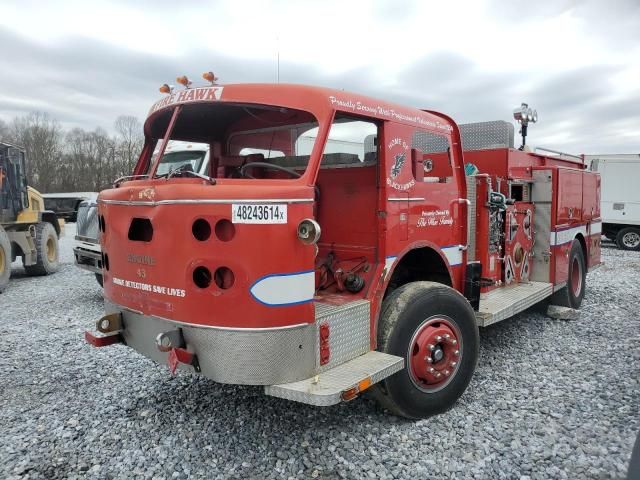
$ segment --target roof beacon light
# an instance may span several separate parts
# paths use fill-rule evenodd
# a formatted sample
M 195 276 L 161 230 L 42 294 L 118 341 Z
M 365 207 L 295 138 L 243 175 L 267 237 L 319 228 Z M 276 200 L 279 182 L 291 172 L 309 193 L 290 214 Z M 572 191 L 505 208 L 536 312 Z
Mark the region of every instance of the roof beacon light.
M 163 93 L 167 94 L 171 93 L 172 89 L 172 87 L 165 83 L 159 89 L 160 92 Z
M 522 144 L 518 150 L 524 150 L 527 133 L 528 125 L 530 123 L 536 123 L 538 120 L 538 116 L 537 111 L 530 108 L 527 103 L 522 103 L 520 107 L 515 109 L 513 113 L 515 119 L 521 126 L 520 132 L 522 136 Z
M 218 79 L 213 72 L 209 71 L 202 74 L 202 77 L 206 80 L 212 83 L 210 84 L 215 86 Z
M 186 88 L 188 89 L 191 85 L 192 83 L 185 74 L 176 78 L 177 83 L 181 84 L 182 85 Z

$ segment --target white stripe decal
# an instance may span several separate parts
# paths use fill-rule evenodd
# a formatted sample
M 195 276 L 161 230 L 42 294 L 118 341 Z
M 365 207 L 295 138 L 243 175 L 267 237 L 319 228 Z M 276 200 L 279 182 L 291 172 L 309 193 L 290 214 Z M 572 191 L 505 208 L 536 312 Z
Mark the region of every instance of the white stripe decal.
M 591 235 L 600 234 L 601 234 L 602 230 L 602 222 L 595 222 L 591 224 Z
M 395 262 L 395 260 L 398 258 L 395 256 L 387 256 L 385 260 L 385 268 L 389 271 Z
M 397 256 L 387 256 L 385 260 L 385 277 L 388 276 L 397 258 Z
M 580 232 L 583 236 L 587 236 L 587 229 L 585 225 L 575 227 L 571 228 L 554 232 L 550 232 L 550 246 L 557 246 L 572 242 L 576 235 Z
M 312 301 L 315 293 L 315 275 L 314 271 L 308 271 L 288 274 L 274 274 L 263 277 L 254 283 L 250 290 L 250 292 L 257 301 L 269 306 L 282 306 L 299 304 Z
M 451 266 L 458 265 L 462 263 L 463 254 L 463 250 L 462 250 L 460 245 L 453 245 L 455 246 L 443 247 L 442 251 L 450 265 Z

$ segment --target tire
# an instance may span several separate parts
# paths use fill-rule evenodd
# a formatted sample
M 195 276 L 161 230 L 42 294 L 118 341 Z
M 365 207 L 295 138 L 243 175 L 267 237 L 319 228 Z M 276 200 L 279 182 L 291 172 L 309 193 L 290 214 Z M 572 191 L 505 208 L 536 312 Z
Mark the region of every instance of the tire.
M 569 273 L 567 281 L 567 285 L 555 293 L 551 298 L 551 304 L 578 309 L 580 306 L 584 297 L 586 288 L 586 264 L 581 244 L 578 240 L 574 239 L 570 250 L 569 259 Z
M 58 239 L 54 226 L 47 222 L 41 222 L 36 225 L 36 236 L 35 240 L 37 256 L 36 263 L 25 267 L 26 273 L 31 276 L 38 276 L 47 275 L 56 272 L 59 268 L 59 254 Z
M 0 294 L 4 291 L 8 285 L 11 273 L 11 265 L 12 261 L 11 244 L 8 236 L 4 229 L 0 226 Z
M 640 251 L 640 229 L 632 227 L 628 227 L 620 230 L 617 235 L 615 240 L 618 247 L 624 250 Z
M 103 275 L 98 273 L 95 273 L 95 277 L 99 285 L 103 288 Z
M 450 287 L 432 282 L 411 282 L 400 287 L 384 300 L 380 316 L 378 332 L 378 350 L 405 358 L 405 368 L 371 388 L 375 399 L 393 414 L 412 419 L 418 419 L 441 413 L 451 408 L 466 389 L 475 371 L 479 352 L 479 335 L 474 313 L 468 301 L 459 293 Z M 428 372 L 428 368 L 435 368 L 433 375 Z M 442 339 L 438 344 L 434 338 Z M 428 345 L 435 345 L 431 351 Z M 427 361 L 428 356 L 431 360 L 431 365 Z M 439 380 L 434 376 L 440 374 Z

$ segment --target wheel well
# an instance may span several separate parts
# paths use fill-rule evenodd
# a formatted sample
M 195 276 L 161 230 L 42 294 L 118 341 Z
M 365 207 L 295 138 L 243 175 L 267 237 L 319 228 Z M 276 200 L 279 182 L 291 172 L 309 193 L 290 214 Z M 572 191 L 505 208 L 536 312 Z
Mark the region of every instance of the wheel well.
M 603 223 L 602 228 L 603 233 L 606 235 L 606 234 L 610 234 L 615 236 L 623 227 L 624 229 L 624 225 L 614 224 Z
M 422 281 L 431 281 L 443 284 L 448 286 L 452 286 L 452 280 L 445 262 L 439 254 L 434 249 L 427 247 L 413 249 L 405 254 L 395 267 L 385 293 L 385 297 L 395 289 L 409 282 Z
M 60 236 L 60 225 L 58 221 L 58 219 L 55 213 L 51 211 L 43 211 L 42 214 L 42 221 L 46 222 L 51 223 L 55 230 L 57 235 Z
M 11 242 L 11 249 L 12 263 L 17 257 L 25 255 L 22 249 L 19 244 L 15 242 Z

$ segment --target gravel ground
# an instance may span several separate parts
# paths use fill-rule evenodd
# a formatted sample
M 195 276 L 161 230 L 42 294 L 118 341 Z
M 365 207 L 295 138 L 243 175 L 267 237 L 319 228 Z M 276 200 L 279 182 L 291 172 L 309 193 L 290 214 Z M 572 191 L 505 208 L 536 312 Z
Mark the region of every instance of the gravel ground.
M 440 478 L 533 479 L 624 478 L 634 439 L 640 427 L 639 409 L 640 401 L 640 253 L 622 252 L 611 247 L 603 249 L 605 266 L 588 276 L 589 288 L 579 321 L 556 321 L 531 311 L 483 330 L 479 365 L 468 391 L 449 413 L 414 423 L 387 415 L 366 398 L 323 410 L 264 396 L 260 388 L 227 386 L 182 373 L 172 378 L 166 367 L 158 366 L 129 349 L 119 346 L 96 350 L 85 344 L 82 335 L 101 314 L 101 291 L 92 275 L 74 267 L 71 249 L 74 225 L 69 225 L 62 243 L 63 266 L 57 275 L 29 279 L 17 263 L 9 289 L 0 296 L 0 331 L 4 339 L 0 364 L 0 478 L 98 478 Z

